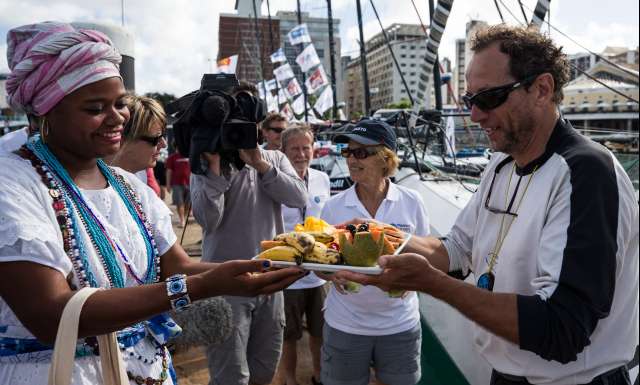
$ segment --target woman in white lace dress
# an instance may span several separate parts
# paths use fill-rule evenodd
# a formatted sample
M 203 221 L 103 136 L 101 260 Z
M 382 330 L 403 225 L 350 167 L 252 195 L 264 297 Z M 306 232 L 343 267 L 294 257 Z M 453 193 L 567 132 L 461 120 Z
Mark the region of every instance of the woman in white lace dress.
M 100 159 L 118 150 L 124 124 L 130 116 L 124 102 L 125 91 L 118 71 L 119 55 L 106 36 L 96 31 L 77 30 L 67 24 L 50 22 L 15 28 L 8 33 L 8 60 L 11 73 L 7 81 L 7 91 L 11 105 L 23 109 L 40 122 L 40 133 L 18 151 L 0 156 L 0 384 L 23 385 L 46 384 L 52 347 L 63 308 L 76 289 L 85 286 L 106 288 L 89 298 L 82 310 L 72 384 L 102 384 L 95 336 L 116 330 L 131 384 L 169 385 L 174 383 L 170 357 L 163 343 L 175 330 L 162 314 L 170 309 L 181 310 L 192 301 L 216 295 L 254 295 L 279 290 L 301 277 L 302 271 L 293 268 L 255 275 L 269 266 L 256 261 L 233 261 L 222 264 L 193 263 L 178 244 L 171 227 L 170 212 L 149 188 L 132 175 L 120 169 L 107 167 Z

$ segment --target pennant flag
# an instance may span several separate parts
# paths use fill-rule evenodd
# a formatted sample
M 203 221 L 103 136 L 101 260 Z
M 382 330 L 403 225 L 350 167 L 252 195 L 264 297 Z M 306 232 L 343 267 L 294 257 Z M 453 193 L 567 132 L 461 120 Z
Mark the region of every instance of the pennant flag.
M 288 94 L 292 97 L 294 97 L 302 93 L 302 90 L 296 78 L 292 78 L 289 82 L 286 88 Z
M 276 89 L 277 88 L 276 79 L 273 79 L 266 81 L 266 87 L 267 91 L 271 91 Z
M 445 141 L 444 145 L 446 150 L 446 155 L 453 157 L 456 151 L 455 146 L 455 124 L 454 119 L 451 115 L 449 118 L 448 116 L 445 132 Z
M 315 66 L 320 64 L 320 60 L 315 49 L 313 44 L 310 44 L 297 56 L 296 61 L 300 67 L 303 72 L 307 72 L 308 71 Z
M 280 112 L 286 116 L 290 122 L 294 120 L 295 118 L 295 116 L 288 102 L 282 108 Z
M 291 45 L 294 45 L 304 43 L 310 43 L 311 41 L 310 34 L 309 36 L 307 25 L 303 23 L 295 27 L 288 33 L 288 37 Z
M 294 77 L 294 74 L 291 66 L 287 63 L 278 67 L 273 70 L 276 79 L 282 83 L 286 80 Z
M 217 68 L 219 73 L 235 74 L 238 61 L 238 55 L 235 55 L 221 59 L 217 61 Z
M 284 103 L 285 102 L 289 100 L 287 99 L 292 99 L 292 98 L 287 92 L 285 88 L 280 88 L 278 92 L 278 98 L 280 103 Z
M 268 94 L 267 99 L 267 106 L 268 112 L 278 112 L 279 108 L 277 98 L 274 96 L 270 94 Z
M 302 114 L 305 112 L 304 103 L 304 96 L 302 95 L 293 101 L 292 105 L 293 110 L 297 115 Z
M 278 50 L 270 55 L 271 62 L 274 63 L 287 62 L 287 59 L 284 52 L 283 48 L 279 48 Z
M 260 99 L 266 99 L 267 97 L 267 91 L 265 87 L 265 82 L 259 82 L 256 84 L 256 88 L 258 89 Z
M 324 70 L 323 66 L 320 66 L 310 74 L 305 83 L 308 92 L 314 93 L 320 89 L 324 85 L 328 84 L 328 79 Z
M 324 91 L 320 95 L 316 101 L 314 107 L 317 112 L 322 115 L 322 114 L 333 106 L 333 96 L 331 87 L 325 87 Z

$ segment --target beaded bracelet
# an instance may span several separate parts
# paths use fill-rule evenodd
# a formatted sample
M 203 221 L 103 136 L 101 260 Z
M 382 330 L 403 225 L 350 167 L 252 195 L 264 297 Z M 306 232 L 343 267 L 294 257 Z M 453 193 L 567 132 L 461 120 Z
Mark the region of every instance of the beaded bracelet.
M 166 283 L 167 295 L 169 298 L 172 309 L 178 312 L 183 311 L 191 305 L 191 300 L 188 294 L 187 288 L 186 275 L 184 274 L 176 274 L 171 276 L 166 279 Z

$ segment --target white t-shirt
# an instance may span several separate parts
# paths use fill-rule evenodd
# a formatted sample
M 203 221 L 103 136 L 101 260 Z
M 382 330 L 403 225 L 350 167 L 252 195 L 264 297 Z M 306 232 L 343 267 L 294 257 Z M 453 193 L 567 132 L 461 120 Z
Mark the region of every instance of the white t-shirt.
M 332 286 L 325 302 L 325 320 L 331 327 L 347 333 L 372 336 L 387 335 L 403 332 L 413 328 L 419 321 L 418 298 L 414 291 L 402 298 L 392 298 L 385 292 L 375 286 L 361 286 L 359 293 L 341 294 Z M 416 191 L 390 182 L 387 194 L 373 219 L 393 225 L 405 232 L 422 236 L 429 234 L 429 225 L 427 213 L 422 199 Z M 320 217 L 333 225 L 355 218 L 372 218 L 359 200 L 354 186 L 332 197 L 326 204 Z
M 72 265 L 63 248 L 61 232 L 55 216 L 48 190 L 29 161 L 12 154 L 0 154 L 0 256 L 0 262 L 26 261 L 47 266 L 57 270 L 65 277 L 72 271 Z M 136 271 L 141 275 L 147 270 L 147 256 L 144 242 L 136 224 L 120 197 L 112 187 L 99 190 L 81 190 L 86 202 L 103 224 L 114 241 L 118 243 L 132 261 Z M 171 224 L 170 211 L 151 189 L 133 175 L 121 169 L 115 169 L 125 178 L 138 194 L 151 227 L 158 250 L 161 255 L 167 252 L 176 240 Z M 29 359 L 11 361 L 12 357 L 0 358 L 0 384 L 25 385 L 46 383 L 50 362 L 43 354 L 32 353 Z M 155 345 L 146 338 L 123 353 L 127 369 L 140 376 L 158 378 L 162 370 L 161 360 L 147 364 L 130 355 L 131 351 L 152 359 L 155 355 Z M 99 356 L 90 356 L 76 359 L 73 371 L 72 385 L 101 383 Z M 35 338 L 21 323 L 6 302 L 0 297 L 0 337 L 25 338 L 30 339 Z M 108 281 L 100 261 L 93 248 L 88 247 L 88 260 L 96 280 L 101 287 L 108 287 Z M 124 282 L 127 287 L 138 285 L 128 273 Z M 82 229 L 86 245 L 91 245 L 86 232 Z M 122 272 L 126 271 L 121 259 L 117 261 Z M 164 385 L 173 384 L 169 377 Z M 75 275 L 72 282 L 79 285 Z
M 322 209 L 327 201 L 330 197 L 330 182 L 327 174 L 317 170 L 309 168 L 307 172 L 308 178 L 308 199 L 306 208 L 302 209 L 298 208 L 290 208 L 284 205 L 282 207 L 282 213 L 285 232 L 293 231 L 296 224 L 304 222 L 303 213 L 305 218 L 311 216 L 320 217 Z M 326 281 L 321 279 L 312 272 L 310 274 L 302 278 L 290 285 L 287 289 L 304 289 L 317 287 L 323 285 Z

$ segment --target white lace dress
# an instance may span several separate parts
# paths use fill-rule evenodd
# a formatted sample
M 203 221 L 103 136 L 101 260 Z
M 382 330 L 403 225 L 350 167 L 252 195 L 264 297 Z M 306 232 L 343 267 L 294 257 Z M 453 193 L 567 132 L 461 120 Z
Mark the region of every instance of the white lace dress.
M 58 271 L 66 278 L 72 272 L 72 265 L 63 248 L 62 237 L 47 189 L 29 162 L 14 154 L 0 154 L 0 262 L 27 261 L 47 266 Z M 83 190 L 82 194 L 111 237 L 125 250 L 139 276 L 143 276 L 148 264 L 144 241 L 133 219 L 115 190 L 109 187 L 101 190 Z M 164 254 L 177 240 L 171 225 L 170 211 L 154 192 L 132 174 L 117 169 L 137 192 L 152 229 L 160 255 Z M 0 356 L 0 384 L 23 385 L 47 384 L 50 353 L 31 353 L 18 356 Z M 148 336 L 134 346 L 123 351 L 123 356 L 128 369 L 134 374 L 159 379 L 162 371 L 162 360 Z M 76 359 L 74 368 L 72 385 L 101 384 L 99 359 L 95 355 Z M 4 300 L 0 297 L 0 337 L 21 338 L 35 338 L 32 334 L 24 327 Z M 89 262 L 99 286 L 108 287 L 107 277 L 96 254 L 89 247 Z M 138 285 L 134 279 L 127 274 L 126 286 Z M 87 245 L 91 245 L 87 233 L 82 231 Z M 163 385 L 173 385 L 170 376 Z M 121 271 L 126 271 L 124 265 L 119 261 Z M 74 277 L 73 282 L 77 286 L 79 281 Z M 150 362 L 144 364 L 144 357 Z

